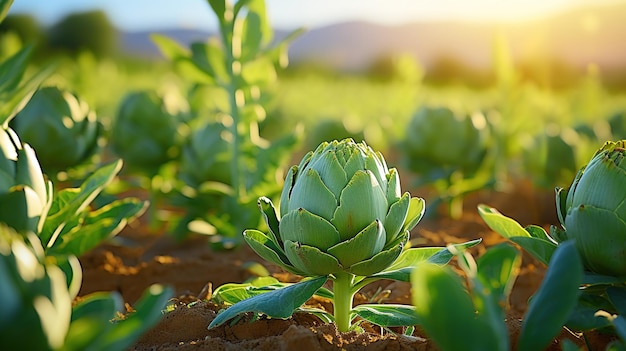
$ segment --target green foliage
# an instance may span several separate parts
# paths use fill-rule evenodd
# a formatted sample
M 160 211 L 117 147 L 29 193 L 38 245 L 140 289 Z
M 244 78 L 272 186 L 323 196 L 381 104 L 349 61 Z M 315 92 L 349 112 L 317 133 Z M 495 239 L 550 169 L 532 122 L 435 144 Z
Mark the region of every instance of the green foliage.
M 623 277 L 603 275 L 591 272 L 583 259 L 581 264 L 584 268 L 582 278 L 578 279 L 571 267 L 575 267 L 578 263 L 570 263 L 562 268 L 564 272 L 558 273 L 558 268 L 553 268 L 555 277 L 549 278 L 555 280 L 555 284 L 571 284 L 561 280 L 561 277 L 571 277 L 579 286 L 579 293 L 574 307 L 567 309 L 567 316 L 563 317 L 565 313 L 565 308 L 550 318 L 564 318 L 564 324 L 572 330 L 585 332 L 593 330 L 610 328 L 611 324 L 608 319 L 597 315 L 602 312 L 611 315 L 620 315 L 624 311 L 616 303 L 615 296 L 611 299 L 611 292 L 619 294 L 626 292 L 626 283 Z M 501 214 L 496 209 L 480 204 L 479 209 L 480 215 L 490 228 L 509 240 L 517 244 L 551 269 L 559 249 L 566 244 L 580 252 L 575 244 L 564 235 L 562 231 L 553 226 L 549 236 L 543 228 L 533 225 L 523 228 L 514 220 Z M 546 300 L 549 295 L 552 302 L 555 293 L 545 292 L 542 298 Z M 559 296 L 566 298 L 565 290 L 557 288 Z M 539 313 L 544 307 L 533 307 Z M 548 280 L 547 276 L 544 281 Z
M 76 256 L 71 255 L 53 258 L 44 256 L 44 248 L 38 238 L 32 233 L 21 235 L 0 224 L 0 277 L 3 283 L 0 292 L 0 297 L 7 306 L 0 311 L 0 345 L 3 349 L 12 350 L 22 349 L 43 350 L 124 349 L 133 344 L 138 337 L 156 323 L 160 319 L 162 309 L 171 294 L 170 290 L 157 285 L 150 287 L 135 305 L 135 312 L 116 322 L 111 321 L 124 312 L 124 307 L 119 295 L 115 293 L 96 293 L 87 296 L 72 307 L 72 303 L 78 292 L 82 277 L 80 265 Z M 62 262 L 69 262 L 65 266 Z
M 31 14 L 11 14 L 4 19 L 0 25 L 0 34 L 5 35 L 8 33 L 12 33 L 16 34 L 22 43 L 29 43 L 41 41 L 43 38 L 44 34 L 37 21 Z
M 98 10 L 79 13 L 71 13 L 51 27 L 48 31 L 47 40 L 47 44 L 52 51 L 58 51 L 74 55 L 76 55 L 82 51 L 88 51 L 93 53 L 97 57 L 107 57 L 114 54 L 116 39 L 116 32 L 114 27 L 107 17 L 104 11 Z
M 40 84 L 51 72 L 51 67 L 44 68 L 29 76 L 25 79 L 24 75 L 28 65 L 28 61 L 32 50 L 32 46 L 27 46 L 22 49 L 7 59 L 0 63 L 0 101 L 3 102 L 0 108 L 0 126 L 6 128 L 10 120 L 24 107 Z
M 11 122 L 10 125 L 24 142 L 32 146 L 37 152 L 38 159 L 45 173 L 52 176 L 61 171 L 65 171 L 88 161 L 97 152 L 100 139 L 103 135 L 103 127 L 97 119 L 94 111 L 90 110 L 86 103 L 74 94 L 62 90 L 57 87 L 45 87 L 37 91 L 26 106 L 16 116 Z
M 368 277 L 355 277 L 348 287 L 349 292 L 338 292 L 336 283 L 337 277 L 332 275 L 315 277 L 293 284 L 280 283 L 273 277 L 262 277 L 247 283 L 239 284 L 226 284 L 217 288 L 213 294 L 214 301 L 230 306 L 218 314 L 209 326 L 211 328 L 218 326 L 239 315 L 248 312 L 262 313 L 273 318 L 286 318 L 292 315 L 295 311 L 313 313 L 321 318 L 330 322 L 336 322 L 336 317 L 324 311 L 309 308 L 301 305 L 314 295 L 318 295 L 333 300 L 336 306 L 336 300 L 340 293 L 346 293 L 351 297 L 363 287 L 381 279 L 388 279 L 409 282 L 411 271 L 428 264 L 439 265 L 445 265 L 454 257 L 453 253 L 477 245 L 481 240 L 476 240 L 465 243 L 450 245 L 446 248 L 412 248 L 404 251 L 400 258 L 391 266 L 383 271 Z M 382 327 L 401 326 L 407 326 L 419 324 L 419 317 L 412 306 L 408 305 L 386 304 L 365 304 L 352 307 L 351 303 L 347 311 L 352 330 L 357 328 L 356 318 L 359 317 Z M 332 292 L 321 286 L 329 279 L 333 279 L 335 283 Z M 282 303 L 276 303 L 277 299 L 290 302 Z M 298 303 L 293 303 L 295 298 Z
M 476 262 L 467 252 L 456 251 L 457 261 L 466 274 L 468 282 L 466 289 L 461 277 L 453 272 L 450 268 L 426 264 L 415 270 L 412 275 L 412 291 L 417 317 L 426 333 L 442 350 L 508 350 L 512 347 L 505 321 L 505 310 L 512 287 L 521 266 L 521 255 L 516 249 L 506 243 L 489 248 Z M 582 265 L 573 244 L 569 242 L 560 246 L 557 250 L 540 287 L 531 301 L 530 306 L 524 318 L 522 330 L 516 346 L 521 350 L 536 350 L 545 348 L 557 335 L 574 307 L 579 293 L 578 286 L 582 279 Z M 454 338 L 449 337 L 449 330 L 457 330 L 459 334 Z
M 490 140 L 489 135 L 490 131 L 485 116 L 481 113 L 475 113 L 471 115 L 460 114 L 447 107 L 434 108 L 430 107 L 421 107 L 414 115 L 407 126 L 405 138 L 400 145 L 403 159 L 408 168 L 417 174 L 421 184 L 434 184 L 440 200 L 450 203 L 449 214 L 454 218 L 459 218 L 462 210 L 462 198 L 468 193 L 485 187 L 492 183 L 494 175 L 489 165 L 485 160 Z
M 189 48 L 183 48 L 172 40 L 161 36 L 153 36 L 154 40 L 166 57 L 170 59 L 181 76 L 194 85 L 187 94 L 190 101 L 207 100 L 205 87 L 210 87 L 210 93 L 223 98 L 208 112 L 205 105 L 192 104 L 191 114 L 195 118 L 187 125 L 191 138 L 185 145 L 178 167 L 178 175 L 183 181 L 177 188 L 179 195 L 175 203 L 188 209 L 187 215 L 181 218 L 175 233 L 180 238 L 188 233 L 191 223 L 204 222 L 204 227 L 210 227 L 216 246 L 225 243 L 239 242 L 244 228 L 258 225 L 260 219 L 255 208 L 256 199 L 261 195 L 274 196 L 280 191 L 277 175 L 281 173 L 285 161 L 301 137 L 297 131 L 270 142 L 259 135 L 259 123 L 267 117 L 264 105 L 267 100 L 265 88 L 276 81 L 278 68 L 286 65 L 286 47 L 293 35 L 276 44 L 272 43 L 272 34 L 263 0 L 252 0 L 233 3 L 222 1 L 208 1 L 219 21 L 219 35 L 204 42 L 193 42 Z

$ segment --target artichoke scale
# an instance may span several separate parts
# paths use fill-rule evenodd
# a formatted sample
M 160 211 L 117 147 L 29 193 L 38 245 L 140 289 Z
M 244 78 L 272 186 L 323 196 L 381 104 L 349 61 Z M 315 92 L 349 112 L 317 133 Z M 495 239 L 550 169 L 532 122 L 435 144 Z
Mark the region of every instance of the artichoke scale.
M 321 276 L 335 273 L 343 270 L 343 267 L 335 257 L 322 251 L 315 247 L 310 246 L 291 241 L 285 241 L 285 252 L 291 264 L 297 269 L 305 273 L 301 275 L 312 276 Z
M 574 239 L 578 250 L 582 257 L 586 267 L 596 273 L 626 277 L 626 222 L 614 212 L 589 205 L 584 205 L 571 209 L 565 220 L 567 234 L 570 239 Z
M 385 229 L 379 220 L 376 220 L 369 225 L 351 239 L 342 242 L 328 249 L 327 252 L 338 259 L 341 264 L 345 267 L 349 267 L 361 261 L 371 258 L 382 250 L 385 245 L 386 240 Z
M 304 209 L 300 208 L 289 212 L 283 216 L 279 224 L 280 237 L 284 241 L 298 242 L 304 245 L 312 246 L 324 251 L 337 244 L 341 241 L 340 233 L 337 230 L 330 222 L 323 218 Z
M 387 212 L 387 205 L 386 196 L 383 190 L 377 183 L 376 179 L 370 171 L 357 171 L 341 194 L 340 205 L 336 209 L 331 221 L 340 233 L 342 240 L 347 240 L 351 238 L 371 223 L 373 219 L 384 220 Z
M 298 177 L 291 191 L 291 196 L 289 197 L 287 210 L 290 211 L 303 208 L 315 214 L 328 219 L 332 218 L 334 210 L 337 205 L 337 201 L 334 195 L 326 186 L 323 182 L 319 174 L 314 169 L 308 169 Z M 280 216 L 285 216 L 288 212 L 283 212 Z

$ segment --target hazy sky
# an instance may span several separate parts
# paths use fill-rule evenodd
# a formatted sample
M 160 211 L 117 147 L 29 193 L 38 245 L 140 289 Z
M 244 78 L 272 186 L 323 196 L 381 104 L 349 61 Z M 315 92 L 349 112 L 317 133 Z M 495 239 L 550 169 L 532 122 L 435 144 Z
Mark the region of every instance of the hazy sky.
M 605 3 L 625 0 L 266 0 L 270 20 L 276 28 L 289 29 L 303 26 L 314 27 L 349 20 L 364 20 L 386 24 L 425 20 L 454 19 L 481 20 L 489 19 L 512 20 L 526 19 L 544 15 L 572 6 L 588 3 Z M 215 19 L 206 0 L 15 0 L 9 13 L 30 13 L 36 16 L 39 21 L 46 25 L 52 24 L 70 12 L 90 10 L 98 8 L 105 10 L 111 20 L 118 28 L 131 31 L 178 27 L 209 29 L 215 29 Z

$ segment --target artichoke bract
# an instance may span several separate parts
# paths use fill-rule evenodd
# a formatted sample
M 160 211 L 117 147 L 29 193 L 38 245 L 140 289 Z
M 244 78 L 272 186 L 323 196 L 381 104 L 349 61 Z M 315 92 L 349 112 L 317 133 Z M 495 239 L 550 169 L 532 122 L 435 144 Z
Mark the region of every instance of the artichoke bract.
M 557 213 L 567 239 L 574 239 L 578 250 L 582 257 L 586 268 L 596 273 L 614 276 L 626 277 L 626 163 L 624 159 L 626 155 L 626 139 L 616 142 L 606 142 L 595 154 L 589 163 L 579 171 L 570 187 L 566 189 L 556 188 L 556 195 Z
M 11 126 L 24 142 L 32 146 L 37 152 L 42 167 L 48 175 L 79 165 L 95 154 L 98 148 L 98 142 L 103 133 L 103 127 L 97 120 L 94 112 L 90 110 L 87 104 L 76 96 L 68 92 L 55 87 L 46 87 L 37 91 L 23 110 L 19 112 L 11 122 Z
M 44 177 L 34 150 L 27 144 L 22 144 L 14 130 L 0 128 L 0 222 L 5 223 L 19 232 L 40 232 L 52 202 L 52 183 Z
M 363 142 L 355 143 L 351 138 L 340 141 L 324 142 L 313 152 L 307 153 L 298 165 L 291 167 L 287 174 L 280 201 L 280 221 L 271 200 L 265 197 L 259 198 L 259 205 L 269 228 L 268 234 L 255 230 L 246 230 L 243 235 L 248 244 L 262 257 L 293 273 L 305 276 L 318 276 L 344 272 L 360 276 L 366 276 L 382 271 L 394 262 L 409 239 L 409 232 L 420 220 L 424 211 L 424 200 L 401 192 L 399 177 L 396 168 L 388 168 L 382 154 L 375 152 Z

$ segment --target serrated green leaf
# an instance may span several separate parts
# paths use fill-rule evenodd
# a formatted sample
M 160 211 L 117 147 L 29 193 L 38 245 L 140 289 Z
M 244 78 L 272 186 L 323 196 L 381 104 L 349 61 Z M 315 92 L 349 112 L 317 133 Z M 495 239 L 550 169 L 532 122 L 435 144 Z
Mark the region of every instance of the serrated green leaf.
M 285 288 L 273 291 L 253 297 L 235 304 L 218 314 L 214 320 L 209 324 L 209 329 L 220 325 L 240 314 L 249 312 L 262 313 L 273 318 L 287 318 L 291 316 L 293 312 L 315 294 L 315 293 L 327 280 L 328 276 L 323 276 L 312 279 L 303 281 Z
M 414 306 L 395 304 L 361 304 L 353 308 L 352 311 L 362 318 L 376 325 L 384 327 L 405 326 L 417 325 L 420 324 L 420 320 L 417 314 Z
M 122 161 L 118 160 L 101 167 L 85 180 L 79 189 L 65 189 L 57 194 L 53 202 L 43 227 L 42 231 L 39 235 L 41 240 L 45 247 L 52 247 L 60 234 L 64 229 L 65 224 L 76 218 L 97 196 L 107 185 L 111 183 L 122 167 Z
M 541 285 L 531 300 L 525 316 L 523 325 L 518 344 L 520 350 L 537 350 L 545 348 L 549 343 L 559 332 L 576 306 L 579 294 L 579 286 L 582 281 L 583 269 L 582 261 L 577 252 L 573 241 L 568 241 L 559 245 L 551 260 Z
M 148 203 L 134 198 L 126 198 L 115 201 L 96 210 L 89 212 L 84 218 L 83 222 L 69 231 L 62 231 L 55 242 L 47 251 L 49 255 L 67 255 L 69 254 L 79 256 L 103 242 L 103 241 L 116 235 L 124 228 L 129 221 L 141 215 L 147 209 Z

